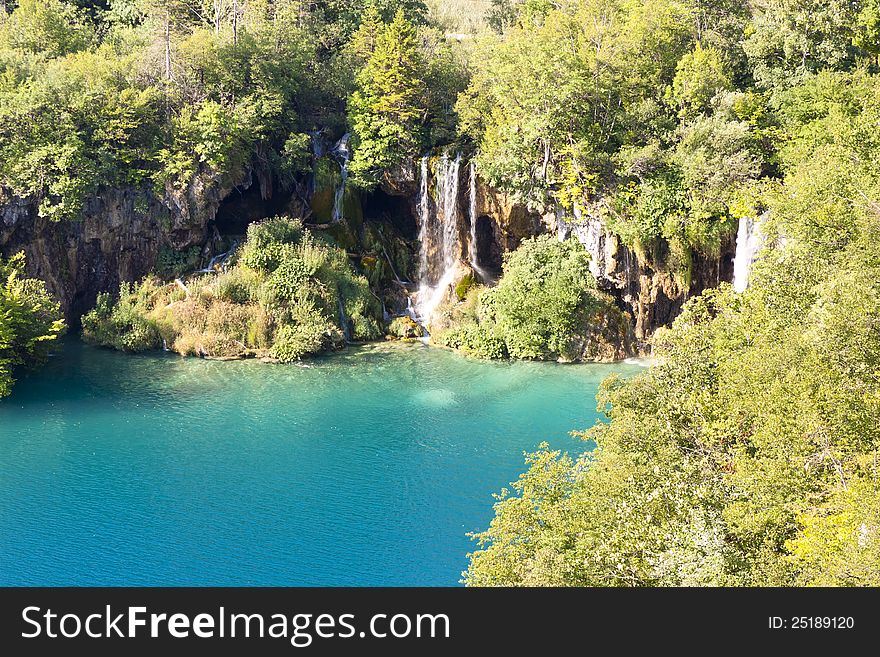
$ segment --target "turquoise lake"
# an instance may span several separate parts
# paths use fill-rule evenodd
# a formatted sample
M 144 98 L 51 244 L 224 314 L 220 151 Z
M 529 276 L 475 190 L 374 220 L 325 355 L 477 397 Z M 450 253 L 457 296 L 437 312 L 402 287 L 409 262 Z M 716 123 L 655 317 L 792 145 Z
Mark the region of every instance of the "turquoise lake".
M 366 346 L 292 366 L 187 359 L 165 354 L 128 356 L 69 340 L 43 370 L 22 377 L 0 409 L 0 585 L 336 585 L 340 586 L 457 585 L 473 545 L 466 533 L 486 527 L 492 516 L 492 496 L 524 470 L 523 455 L 545 440 L 556 448 L 579 453 L 588 447 L 567 432 L 592 425 L 598 418 L 595 396 L 600 381 L 613 372 L 628 374 L 641 370 L 637 365 L 563 365 L 539 363 L 485 363 L 419 344 Z

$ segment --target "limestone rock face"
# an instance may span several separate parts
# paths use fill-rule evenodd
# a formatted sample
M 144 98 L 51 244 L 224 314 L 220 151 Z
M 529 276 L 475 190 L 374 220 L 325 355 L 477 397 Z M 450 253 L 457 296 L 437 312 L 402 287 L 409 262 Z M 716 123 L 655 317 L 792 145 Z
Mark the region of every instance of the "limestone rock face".
M 381 187 L 384 192 L 392 196 L 414 197 L 417 201 L 419 190 L 419 174 L 417 163 L 413 160 L 408 160 L 385 172 L 381 182 Z
M 632 326 L 627 313 L 614 306 L 603 310 L 597 311 L 591 319 L 588 327 L 577 335 L 570 346 L 569 353 L 573 361 L 582 362 L 613 362 L 622 360 L 637 353 L 637 346 L 634 340 Z
M 214 174 L 202 172 L 184 189 L 167 189 L 164 199 L 150 191 L 128 188 L 103 190 L 86 201 L 80 220 L 55 222 L 38 216 L 37 201 L 6 196 L 0 203 L 0 252 L 7 256 L 22 250 L 26 254 L 28 275 L 44 280 L 50 292 L 58 298 L 69 323 L 76 326 L 81 316 L 93 307 L 98 293 L 117 289 L 120 282 L 138 280 L 154 269 L 161 249 L 183 250 L 195 246 L 208 246 L 213 232 L 209 227 L 221 203 L 234 185 L 222 185 Z M 250 184 L 249 176 L 239 183 Z
M 669 326 L 678 315 L 687 299 L 732 278 L 735 243 L 732 237 L 723 242 L 719 258 L 707 258 L 695 252 L 690 281 L 684 282 L 657 265 L 648 254 L 640 254 L 627 247 L 617 236 L 608 230 L 602 218 L 601 207 L 593 207 L 572 222 L 560 216 L 556 217 L 556 230 L 562 240 L 574 235 L 591 255 L 591 270 L 602 290 L 612 295 L 631 317 L 635 343 L 633 353 L 644 355 L 649 354 L 648 340 L 658 328 Z
M 415 272 L 420 269 L 419 240 L 423 198 L 432 216 L 454 217 L 454 226 L 442 234 L 455 239 L 454 261 L 473 268 L 476 279 L 488 283 L 500 276 L 504 254 L 516 249 L 523 239 L 550 232 L 564 239 L 574 234 L 591 254 L 591 269 L 602 291 L 611 296 L 622 315 L 597 320 L 595 337 L 574 350 L 590 360 L 612 360 L 649 351 L 648 340 L 659 327 L 670 325 L 688 298 L 732 278 L 735 243 L 732 235 L 715 260 L 694 255 L 689 282 L 683 282 L 655 263 L 663 261 L 662 254 L 635 253 L 606 228 L 601 200 L 572 219 L 552 209 L 532 207 L 486 183 L 463 157 L 435 157 L 427 168 L 421 161 L 407 161 L 387 172 L 375 192 L 351 195 L 357 204 L 346 204 L 345 221 L 327 228 L 350 253 L 360 252 L 371 233 L 370 226 L 381 224 L 391 238 L 381 241 L 383 254 L 398 275 L 415 282 Z M 0 251 L 5 257 L 23 249 L 26 255 L 28 275 L 45 280 L 50 291 L 59 298 L 68 321 L 75 327 L 81 315 L 93 307 L 97 293 L 116 290 L 122 281 L 136 281 L 155 269 L 162 249 L 181 251 L 197 247 L 208 256 L 220 231 L 243 232 L 249 221 L 288 210 L 315 221 L 315 192 L 330 193 L 337 183 L 316 186 L 317 173 L 283 194 L 275 189 L 269 173 L 247 169 L 232 181 L 202 169 L 185 188 L 168 187 L 161 196 L 146 190 L 128 188 L 103 190 L 88 200 L 79 221 L 55 222 L 38 217 L 36 200 L 17 198 L 0 190 Z M 455 160 L 455 184 L 450 185 L 450 161 Z M 446 174 L 438 194 L 438 170 Z M 431 178 L 424 187 L 422 179 L 425 167 Z M 399 306 L 390 299 L 389 309 Z
M 514 199 L 510 194 L 494 189 L 478 177 L 475 204 L 478 238 L 478 242 L 485 241 L 489 242 L 486 246 L 487 263 L 491 266 L 500 268 L 503 253 L 515 250 L 523 239 L 545 233 L 554 229 L 555 216 L 549 213 L 540 211 Z M 489 232 L 481 226 L 487 219 L 491 227 L 491 240 L 480 240 L 481 234 Z

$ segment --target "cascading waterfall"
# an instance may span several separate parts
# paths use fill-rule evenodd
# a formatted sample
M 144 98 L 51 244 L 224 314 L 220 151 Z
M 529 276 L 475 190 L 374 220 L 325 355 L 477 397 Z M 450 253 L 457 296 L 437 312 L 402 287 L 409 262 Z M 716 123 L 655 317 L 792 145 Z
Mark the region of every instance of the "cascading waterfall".
M 420 291 L 428 287 L 429 279 L 429 260 L 428 253 L 430 246 L 429 240 L 431 229 L 430 220 L 429 177 L 429 162 L 428 157 L 423 157 L 421 161 L 420 176 L 419 219 L 419 286 Z
M 222 269 L 225 263 L 234 253 L 238 246 L 238 242 L 234 240 L 229 250 L 223 253 L 213 256 L 206 267 L 195 272 L 196 273 L 217 273 L 218 269 Z
M 344 217 L 344 208 L 345 192 L 348 174 L 348 166 L 350 158 L 349 141 L 351 134 L 347 133 L 340 138 L 333 148 L 332 153 L 340 163 L 341 180 L 335 191 L 332 221 L 334 223 L 341 221 Z
M 461 247 L 459 239 L 459 223 L 458 198 L 460 163 L 461 158 L 458 154 L 453 161 L 449 160 L 448 156 L 444 155 L 439 162 L 439 167 L 437 184 L 438 198 L 437 209 L 442 239 L 441 243 L 442 257 L 441 264 L 444 274 L 457 263 L 461 255 Z
M 477 218 L 477 196 L 476 173 L 475 163 L 472 160 L 469 165 L 469 210 L 470 236 L 468 248 L 470 262 L 474 269 L 479 271 L 479 260 L 477 244 L 477 234 L 476 230 Z
M 462 250 L 459 232 L 459 214 L 458 197 L 461 156 L 457 155 L 453 160 L 445 154 L 437 163 L 433 213 L 429 187 L 429 162 L 427 157 L 422 159 L 419 212 L 420 216 L 420 261 L 419 284 L 416 307 L 417 315 L 423 324 L 427 324 L 436 309 L 445 298 L 458 273 Z
M 320 131 L 315 130 L 309 133 L 310 136 L 311 148 L 313 163 L 316 162 L 325 155 L 325 144 Z M 311 194 L 315 194 L 316 183 L 316 179 L 313 174 L 310 178 L 309 185 Z
M 756 220 L 750 217 L 740 217 L 736 243 L 736 249 L 733 264 L 734 271 L 733 276 L 733 286 L 736 292 L 744 292 L 747 288 L 752 265 L 763 242 L 760 232 L 760 227 L 764 219 L 763 215 Z
M 631 249 L 627 248 L 625 251 L 626 255 L 626 266 L 627 295 L 631 297 L 638 297 L 638 287 L 640 284 L 640 275 L 638 259 L 634 255 Z M 635 287 L 635 293 L 633 290 Z
M 469 165 L 469 220 L 470 228 L 468 248 L 468 253 L 470 264 L 473 269 L 478 275 L 483 282 L 488 282 L 491 278 L 488 272 L 480 265 L 479 258 L 477 236 L 477 222 L 478 218 L 477 209 L 477 176 L 475 163 L 472 159 Z

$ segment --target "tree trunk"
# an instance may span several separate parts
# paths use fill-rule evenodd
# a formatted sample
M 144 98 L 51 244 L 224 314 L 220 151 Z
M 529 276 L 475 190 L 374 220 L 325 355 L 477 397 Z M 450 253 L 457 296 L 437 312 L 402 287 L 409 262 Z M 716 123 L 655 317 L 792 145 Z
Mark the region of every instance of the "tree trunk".
M 165 70 L 167 80 L 172 80 L 171 63 L 171 22 L 170 11 L 166 10 L 165 31 Z
M 233 31 L 233 41 L 234 45 L 237 45 L 238 18 L 238 0 L 233 0 L 233 15 L 232 19 Z

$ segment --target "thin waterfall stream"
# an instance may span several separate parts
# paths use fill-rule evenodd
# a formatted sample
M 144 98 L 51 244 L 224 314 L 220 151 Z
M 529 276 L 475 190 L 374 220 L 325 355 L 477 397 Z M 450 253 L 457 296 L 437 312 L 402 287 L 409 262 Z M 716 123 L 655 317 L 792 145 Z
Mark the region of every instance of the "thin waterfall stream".
M 746 217 L 740 217 L 736 243 L 736 249 L 733 264 L 734 271 L 733 276 L 733 286 L 736 292 L 743 292 L 747 289 L 752 266 L 763 243 L 760 227 L 765 217 L 761 216 L 757 219 Z

